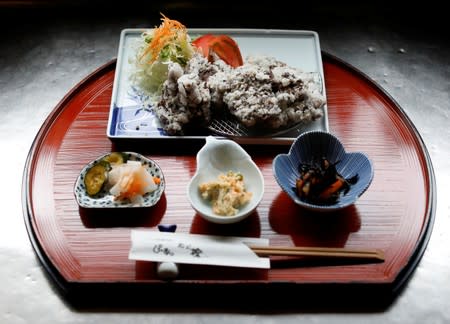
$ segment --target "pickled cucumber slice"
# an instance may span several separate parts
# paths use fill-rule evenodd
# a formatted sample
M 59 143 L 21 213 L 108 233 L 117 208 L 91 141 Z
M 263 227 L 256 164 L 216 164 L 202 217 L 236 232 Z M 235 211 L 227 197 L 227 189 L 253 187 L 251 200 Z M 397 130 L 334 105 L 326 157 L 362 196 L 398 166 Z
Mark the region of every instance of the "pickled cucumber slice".
M 119 164 L 126 163 L 127 159 L 127 155 L 121 152 L 112 152 L 103 158 L 103 160 L 112 164 Z
M 89 196 L 94 196 L 100 192 L 107 180 L 108 174 L 108 169 L 109 163 L 97 163 L 88 170 L 85 176 L 84 181 L 85 186 L 87 192 Z

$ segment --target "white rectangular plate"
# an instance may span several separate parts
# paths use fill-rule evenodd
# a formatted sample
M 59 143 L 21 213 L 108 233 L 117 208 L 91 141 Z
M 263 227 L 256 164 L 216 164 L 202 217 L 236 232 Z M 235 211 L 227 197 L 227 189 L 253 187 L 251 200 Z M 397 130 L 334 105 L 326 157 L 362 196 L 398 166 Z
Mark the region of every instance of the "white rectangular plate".
M 134 56 L 134 44 L 144 30 L 140 29 L 125 29 L 121 31 L 109 117 L 107 129 L 107 136 L 111 139 L 141 139 L 170 140 L 203 139 L 210 134 L 205 130 L 201 130 L 198 134 L 189 134 L 185 136 L 173 136 L 165 135 L 159 122 L 155 115 L 150 111 L 142 109 L 140 101 L 133 93 L 129 78 L 134 68 L 129 59 Z M 320 45 L 318 34 L 313 31 L 283 30 L 239 29 L 189 29 L 189 33 L 192 37 L 209 33 L 216 34 L 225 34 L 235 39 L 238 44 L 244 59 L 249 55 L 262 55 L 271 56 L 293 67 L 299 68 L 306 72 L 315 72 L 320 74 L 322 80 L 323 94 L 326 98 L 324 77 Z M 233 139 L 243 144 L 283 144 L 290 143 L 301 133 L 312 130 L 321 130 L 328 131 L 328 122 L 327 105 L 324 105 L 324 117 L 306 125 L 301 125 L 297 128 L 276 137 L 238 137 Z

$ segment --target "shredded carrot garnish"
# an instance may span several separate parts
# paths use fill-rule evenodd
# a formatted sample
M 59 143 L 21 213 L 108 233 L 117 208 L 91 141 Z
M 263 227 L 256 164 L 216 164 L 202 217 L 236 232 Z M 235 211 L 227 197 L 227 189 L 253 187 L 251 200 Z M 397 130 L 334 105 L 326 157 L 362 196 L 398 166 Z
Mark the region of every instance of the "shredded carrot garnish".
M 153 180 L 156 185 L 159 185 L 161 183 L 161 179 L 157 177 L 153 177 Z
M 140 59 L 149 53 L 151 57 L 149 63 L 151 64 L 159 58 L 159 54 L 164 47 L 169 43 L 175 39 L 178 38 L 186 39 L 187 35 L 187 31 L 185 26 L 176 20 L 172 20 L 161 14 L 163 16 L 161 25 L 153 30 L 153 36 L 151 41 L 148 46 L 145 50 Z

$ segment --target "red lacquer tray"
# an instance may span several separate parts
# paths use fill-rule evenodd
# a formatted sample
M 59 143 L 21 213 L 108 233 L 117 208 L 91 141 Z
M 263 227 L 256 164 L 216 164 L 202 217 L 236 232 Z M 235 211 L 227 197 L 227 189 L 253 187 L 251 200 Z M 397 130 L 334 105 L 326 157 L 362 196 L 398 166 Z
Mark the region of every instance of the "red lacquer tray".
M 42 126 L 31 148 L 24 173 L 23 190 L 25 219 L 30 237 L 37 254 L 53 279 L 67 293 L 83 297 L 102 292 L 121 300 L 130 298 L 134 290 L 149 290 L 149 299 L 167 292 L 190 295 L 192 290 L 210 292 L 240 292 L 257 296 L 262 288 L 266 299 L 277 299 L 278 289 L 298 291 L 347 288 L 367 289 L 392 292 L 403 286 L 421 257 L 431 232 L 435 206 L 435 181 L 428 153 L 417 131 L 398 104 L 362 73 L 331 55 L 323 53 L 323 60 L 327 92 L 330 131 L 339 137 L 348 151 L 363 151 L 372 159 L 376 173 L 371 186 L 355 205 L 341 212 L 332 214 L 316 214 L 302 210 L 293 203 L 277 184 L 272 174 L 272 160 L 276 154 L 289 151 L 286 145 L 267 146 L 255 145 L 244 146 L 261 169 L 265 179 L 265 194 L 256 212 L 242 223 L 230 225 L 216 225 L 205 222 L 190 206 L 186 194 L 186 186 L 196 167 L 195 156 L 203 142 L 137 140 L 112 143 L 106 136 L 106 130 L 116 61 L 108 63 L 83 80 L 61 101 Z M 205 266 L 180 266 L 180 277 L 169 283 L 156 278 L 154 263 L 129 261 L 130 231 L 135 228 L 154 230 L 158 223 L 178 225 L 178 232 L 260 237 L 269 238 L 272 245 L 318 246 L 384 249 L 386 260 L 382 263 L 352 264 L 320 262 L 308 260 L 273 258 L 271 270 L 255 270 Z M 74 182 L 84 165 L 104 153 L 117 150 L 135 151 L 153 159 L 162 167 L 166 181 L 165 194 L 155 207 L 141 210 L 95 211 L 79 209 L 73 193 Z

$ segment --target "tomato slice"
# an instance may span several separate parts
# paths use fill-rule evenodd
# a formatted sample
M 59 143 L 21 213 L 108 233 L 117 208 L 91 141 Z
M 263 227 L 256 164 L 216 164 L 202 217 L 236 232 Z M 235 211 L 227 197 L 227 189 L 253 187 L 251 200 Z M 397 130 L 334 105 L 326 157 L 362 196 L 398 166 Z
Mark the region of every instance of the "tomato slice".
M 211 62 L 213 61 L 212 53 L 214 53 L 221 59 L 229 65 L 233 67 L 237 67 L 243 65 L 243 60 L 241 55 L 240 50 L 236 42 L 230 37 L 226 35 L 219 35 L 215 36 L 211 34 L 208 34 L 201 36 L 192 42 L 194 46 L 200 49 L 203 55 Z
M 239 47 L 235 41 L 230 37 L 226 35 L 221 35 L 216 37 L 211 41 L 210 45 L 211 50 L 216 53 L 219 57 L 232 67 L 237 67 L 243 65 L 243 62 Z
M 209 55 L 209 47 L 210 49 L 209 43 L 215 36 L 211 34 L 205 34 L 195 39 L 192 43 L 194 46 L 201 50 L 202 53 L 204 57 L 208 57 Z

